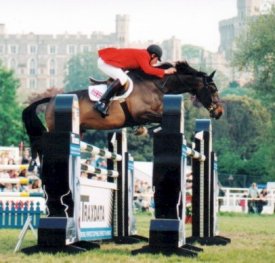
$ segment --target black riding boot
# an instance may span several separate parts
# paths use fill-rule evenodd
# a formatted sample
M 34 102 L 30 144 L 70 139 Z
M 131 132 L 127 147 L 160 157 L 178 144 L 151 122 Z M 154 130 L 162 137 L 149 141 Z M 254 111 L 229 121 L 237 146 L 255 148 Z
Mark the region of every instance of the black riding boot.
M 103 118 L 107 116 L 109 114 L 107 113 L 110 100 L 122 87 L 120 82 L 117 78 L 117 80 L 114 80 L 108 87 L 106 91 L 102 96 L 98 102 L 94 105 L 94 109 L 98 111 L 101 115 Z

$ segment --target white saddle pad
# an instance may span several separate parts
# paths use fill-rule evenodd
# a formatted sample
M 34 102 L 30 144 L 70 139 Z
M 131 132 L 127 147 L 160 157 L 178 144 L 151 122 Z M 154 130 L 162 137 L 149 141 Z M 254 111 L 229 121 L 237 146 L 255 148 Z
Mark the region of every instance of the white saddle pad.
M 89 97 L 91 101 L 99 101 L 102 96 L 106 91 L 107 89 L 107 85 L 105 84 L 99 84 L 97 85 L 93 85 L 88 87 L 88 91 Z M 123 94 L 119 96 L 115 96 L 110 100 L 123 100 L 127 98 L 131 93 L 133 89 L 133 83 L 131 79 L 129 79 L 129 87 L 127 91 Z

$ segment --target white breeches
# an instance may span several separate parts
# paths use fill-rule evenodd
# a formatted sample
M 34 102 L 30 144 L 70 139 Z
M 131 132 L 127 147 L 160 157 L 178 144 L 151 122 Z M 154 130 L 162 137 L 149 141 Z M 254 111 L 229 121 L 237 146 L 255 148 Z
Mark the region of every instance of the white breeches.
M 115 80 L 118 78 L 122 86 L 125 85 L 128 79 L 128 77 L 126 73 L 121 69 L 110 65 L 105 63 L 101 58 L 98 58 L 98 68 L 102 71 L 107 75 Z

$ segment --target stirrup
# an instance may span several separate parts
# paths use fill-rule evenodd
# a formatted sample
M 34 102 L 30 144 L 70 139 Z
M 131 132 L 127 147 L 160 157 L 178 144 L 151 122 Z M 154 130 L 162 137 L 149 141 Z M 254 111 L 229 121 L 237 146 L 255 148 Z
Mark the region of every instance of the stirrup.
M 106 103 L 100 101 L 96 102 L 96 103 L 93 108 L 99 112 L 103 118 L 104 118 L 109 115 L 108 112 L 108 105 Z

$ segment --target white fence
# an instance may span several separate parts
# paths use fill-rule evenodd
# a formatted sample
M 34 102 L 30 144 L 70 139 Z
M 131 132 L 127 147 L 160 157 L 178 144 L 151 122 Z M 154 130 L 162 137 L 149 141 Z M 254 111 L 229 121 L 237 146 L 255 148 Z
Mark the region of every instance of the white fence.
M 219 211 L 222 212 L 241 212 L 248 213 L 248 202 L 253 199 L 247 197 L 248 195 L 248 188 L 224 188 L 226 187 L 220 189 L 224 192 L 224 196 L 220 196 L 218 197 L 219 203 Z M 268 194 L 265 200 L 267 201 L 267 205 L 264 205 L 263 208 L 262 214 L 272 214 L 274 213 L 275 205 L 274 207 L 275 201 L 275 189 L 266 189 L 268 190 Z

